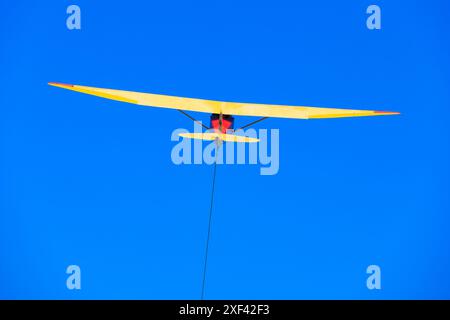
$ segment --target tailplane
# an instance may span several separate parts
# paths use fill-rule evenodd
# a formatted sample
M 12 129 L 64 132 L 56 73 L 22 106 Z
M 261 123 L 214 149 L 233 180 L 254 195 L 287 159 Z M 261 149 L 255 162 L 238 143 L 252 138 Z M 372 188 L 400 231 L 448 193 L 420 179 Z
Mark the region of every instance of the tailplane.
M 259 139 L 255 138 L 237 135 L 220 133 L 216 132 L 207 132 L 203 133 L 181 133 L 178 135 L 184 138 L 195 139 L 210 141 L 218 140 L 222 141 L 231 142 L 252 143 L 256 143 L 259 142 Z

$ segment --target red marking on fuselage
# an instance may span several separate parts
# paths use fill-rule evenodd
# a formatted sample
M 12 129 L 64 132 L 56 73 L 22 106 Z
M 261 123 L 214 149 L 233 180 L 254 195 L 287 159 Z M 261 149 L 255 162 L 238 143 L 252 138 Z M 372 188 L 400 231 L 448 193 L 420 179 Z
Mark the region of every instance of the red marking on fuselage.
M 233 123 L 233 121 L 225 120 L 227 119 L 222 119 L 222 126 L 220 126 L 220 120 L 218 119 L 213 119 L 212 121 L 211 119 L 211 124 L 212 128 L 223 133 L 226 133 L 227 130 L 232 129 Z

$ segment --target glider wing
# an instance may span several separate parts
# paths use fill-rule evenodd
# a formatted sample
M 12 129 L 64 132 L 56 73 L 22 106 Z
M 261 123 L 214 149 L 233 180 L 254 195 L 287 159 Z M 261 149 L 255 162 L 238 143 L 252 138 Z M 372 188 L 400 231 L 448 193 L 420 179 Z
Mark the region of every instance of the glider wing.
M 127 91 L 92 87 L 57 83 L 50 82 L 49 85 L 97 96 L 108 99 L 130 103 L 139 105 L 182 110 L 208 113 L 225 114 L 241 116 L 251 116 L 281 118 L 308 119 L 331 118 L 372 116 L 391 115 L 400 114 L 397 112 L 362 110 L 342 109 L 301 106 L 274 105 L 266 104 L 227 102 L 190 98 L 178 97 L 174 96 Z

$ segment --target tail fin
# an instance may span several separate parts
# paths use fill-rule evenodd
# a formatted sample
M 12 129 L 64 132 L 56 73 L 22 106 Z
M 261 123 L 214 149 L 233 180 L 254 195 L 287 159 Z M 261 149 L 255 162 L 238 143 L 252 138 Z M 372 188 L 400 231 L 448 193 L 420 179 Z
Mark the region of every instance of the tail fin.
M 213 141 L 217 139 L 222 141 L 231 142 L 254 143 L 259 142 L 259 140 L 260 139 L 243 136 L 213 132 L 209 133 L 207 132 L 205 133 L 182 133 L 178 135 L 184 138 L 197 139 L 209 141 Z

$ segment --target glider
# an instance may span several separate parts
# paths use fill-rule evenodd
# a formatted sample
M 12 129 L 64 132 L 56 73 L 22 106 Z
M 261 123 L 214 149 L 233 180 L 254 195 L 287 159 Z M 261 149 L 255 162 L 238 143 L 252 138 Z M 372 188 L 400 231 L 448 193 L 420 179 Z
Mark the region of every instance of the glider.
M 215 141 L 219 145 L 224 141 L 233 142 L 256 143 L 258 139 L 230 133 L 241 130 L 268 118 L 315 119 L 371 116 L 392 115 L 400 114 L 397 112 L 377 111 L 311 107 L 248 103 L 228 102 L 180 97 L 164 95 L 100 88 L 86 86 L 49 82 L 49 85 L 83 93 L 109 99 L 138 105 L 172 109 L 176 109 L 193 121 L 198 123 L 208 130 L 204 133 L 184 133 L 178 134 L 185 138 Z M 210 234 L 216 176 L 217 158 L 214 164 L 212 184 L 211 203 L 209 213 L 208 233 L 206 243 L 201 299 L 203 300 L 204 296 Z M 253 116 L 261 118 L 234 131 L 234 116 Z M 210 128 L 198 121 L 187 113 L 188 111 L 210 113 Z
M 138 105 L 172 109 L 176 109 L 197 123 L 201 123 L 185 112 L 188 111 L 201 112 L 211 114 L 210 123 L 210 127 L 203 125 L 201 126 L 213 132 L 199 133 L 183 133 L 179 135 L 185 138 L 208 140 L 216 140 L 234 142 L 244 142 L 251 143 L 258 142 L 258 139 L 228 133 L 234 128 L 234 116 L 256 116 L 261 118 L 253 122 L 234 131 L 234 132 L 248 127 L 256 123 L 269 118 L 314 119 L 353 117 L 395 115 L 400 112 L 342 109 L 301 106 L 294 106 L 250 103 L 228 102 L 172 96 L 167 95 L 144 93 L 68 84 L 49 82 L 49 85 L 83 93 L 109 99 Z

